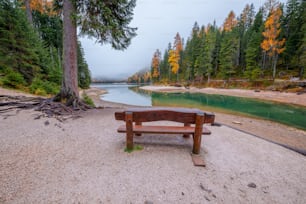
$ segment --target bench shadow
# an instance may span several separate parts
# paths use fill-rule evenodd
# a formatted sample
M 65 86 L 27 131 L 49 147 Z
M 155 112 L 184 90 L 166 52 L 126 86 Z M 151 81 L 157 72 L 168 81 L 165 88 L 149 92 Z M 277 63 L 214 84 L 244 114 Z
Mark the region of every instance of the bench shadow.
M 181 135 L 165 134 L 160 135 L 156 134 L 144 134 L 141 136 L 134 136 L 134 143 L 137 144 L 141 144 L 147 146 L 160 146 L 179 147 L 189 149 L 191 149 L 193 144 L 193 140 L 191 136 L 189 138 L 185 138 Z

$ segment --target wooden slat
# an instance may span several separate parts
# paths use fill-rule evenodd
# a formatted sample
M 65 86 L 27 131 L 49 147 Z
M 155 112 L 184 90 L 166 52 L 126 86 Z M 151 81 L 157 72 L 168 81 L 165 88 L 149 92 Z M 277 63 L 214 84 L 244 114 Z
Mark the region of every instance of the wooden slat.
M 204 123 L 209 123 L 213 124 L 215 120 L 215 115 L 212 113 L 203 112 L 203 111 L 196 109 L 173 108 L 172 108 L 133 108 L 120 112 L 115 112 L 115 119 L 117 120 L 121 120 L 125 121 L 125 112 L 133 112 L 133 121 L 138 122 L 143 122 L 160 121 L 164 120 L 168 121 L 172 121 L 184 123 L 189 123 L 194 124 L 195 122 L 195 115 L 198 113 L 203 113 L 205 114 L 204 119 Z
M 171 126 L 142 126 L 134 125 L 133 128 L 133 133 L 142 133 L 169 134 L 192 134 L 195 132 L 195 128 L 193 127 L 189 127 Z M 119 127 L 117 131 L 120 133 L 125 133 L 126 131 L 126 127 L 127 126 L 123 125 Z M 211 133 L 207 128 L 203 127 L 202 135 L 203 134 L 211 134 Z

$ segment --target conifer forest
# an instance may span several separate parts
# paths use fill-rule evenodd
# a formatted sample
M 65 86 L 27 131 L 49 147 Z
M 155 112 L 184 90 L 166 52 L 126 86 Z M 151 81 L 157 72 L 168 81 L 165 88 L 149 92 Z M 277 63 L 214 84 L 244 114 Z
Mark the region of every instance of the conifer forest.
M 129 78 L 129 82 L 147 82 L 151 80 L 155 83 L 164 84 L 170 83 L 191 84 L 200 84 L 215 83 L 219 81 L 238 80 L 252 82 L 257 82 L 262 80 L 269 81 L 273 81 L 277 79 L 289 80 L 290 79 L 302 79 L 306 77 L 306 2 L 302 0 L 288 0 L 284 5 L 275 0 L 267 0 L 262 6 L 256 10 L 252 4 L 246 4 L 243 10 L 240 14 L 236 14 L 232 11 L 229 12 L 226 18 L 221 26 L 216 25 L 216 22 L 212 22 L 206 25 L 199 25 L 196 21 L 186 41 L 178 32 L 174 35 L 174 40 L 168 44 L 163 52 L 159 48 L 153 53 L 150 70 L 146 72 L 137 73 Z

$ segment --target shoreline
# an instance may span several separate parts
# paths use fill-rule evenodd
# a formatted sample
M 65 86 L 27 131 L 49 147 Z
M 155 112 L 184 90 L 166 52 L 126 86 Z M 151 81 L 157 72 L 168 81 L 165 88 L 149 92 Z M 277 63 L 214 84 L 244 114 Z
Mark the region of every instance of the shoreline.
M 184 93 L 182 92 L 199 93 L 210 94 L 225 95 L 230 96 L 241 97 L 257 99 L 268 101 L 278 102 L 281 103 L 301 106 L 306 108 L 306 94 L 301 94 L 299 95 L 295 93 L 284 92 L 274 91 L 268 91 L 260 90 L 260 91 L 241 89 L 232 89 L 210 88 L 201 88 L 191 87 L 188 89 L 184 87 L 162 86 L 145 86 L 139 88 L 141 89 L 154 92 L 158 92 L 173 93 L 177 92 Z
M 245 132 L 271 142 L 297 149 L 302 151 L 306 151 L 306 131 L 272 121 L 251 117 L 232 114 L 228 113 L 214 112 L 216 116 L 216 122 L 229 127 L 235 129 Z M 92 98 L 97 108 L 116 108 L 123 109 L 132 107 L 136 107 L 135 106 L 111 102 L 105 101 L 99 97 L 107 91 L 98 88 L 91 88 L 85 91 L 85 93 Z M 184 87 L 155 86 L 146 86 L 140 88 L 147 90 L 163 92 L 179 92 L 186 91 Z M 205 89 L 210 90 L 210 94 L 217 94 L 218 90 L 216 89 Z M 242 94 L 253 91 L 247 90 L 241 90 L 240 97 L 242 97 Z M 202 90 L 198 90 L 192 88 L 192 91 L 204 91 Z M 239 91 L 235 89 L 234 93 L 239 93 Z M 229 95 L 231 92 L 226 93 Z M 302 97 L 306 97 L 306 93 L 305 95 Z

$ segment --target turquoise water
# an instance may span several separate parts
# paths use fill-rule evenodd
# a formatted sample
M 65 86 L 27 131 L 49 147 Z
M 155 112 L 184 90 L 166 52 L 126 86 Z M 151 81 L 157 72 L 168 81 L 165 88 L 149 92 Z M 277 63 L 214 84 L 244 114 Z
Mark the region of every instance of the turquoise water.
M 113 84 L 111 85 L 95 85 L 95 87 L 106 89 L 109 93 L 102 96 L 102 99 L 107 101 L 116 102 L 133 105 L 150 106 L 164 106 L 187 107 L 199 108 L 208 111 L 215 111 L 237 113 L 269 120 L 281 123 L 298 128 L 306 130 L 306 108 L 298 106 L 281 104 L 279 103 L 264 101 L 253 99 L 238 97 L 197 93 L 152 93 L 141 90 L 136 85 L 118 84 Z
M 94 87 L 103 89 L 107 91 L 109 93 L 101 95 L 101 99 L 105 100 L 106 101 L 119 103 L 131 105 L 144 106 L 150 106 L 152 105 L 151 101 L 151 97 L 150 95 L 134 91 L 130 88 L 137 87 L 139 86 L 135 85 L 132 85 L 124 83 L 116 83 L 108 84 L 101 83 L 97 84 L 92 84 L 91 87 Z

